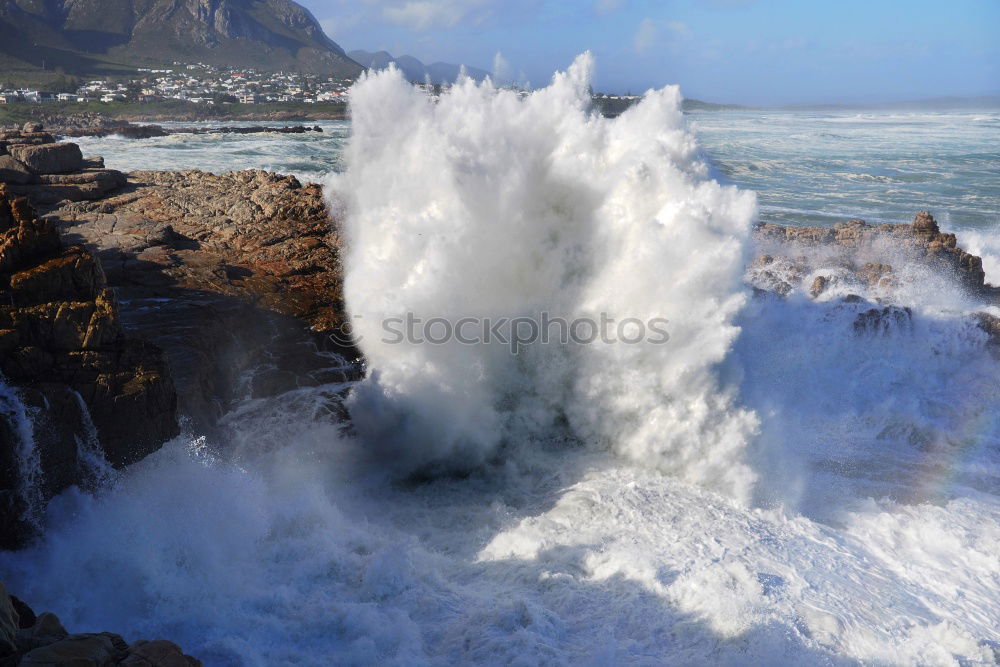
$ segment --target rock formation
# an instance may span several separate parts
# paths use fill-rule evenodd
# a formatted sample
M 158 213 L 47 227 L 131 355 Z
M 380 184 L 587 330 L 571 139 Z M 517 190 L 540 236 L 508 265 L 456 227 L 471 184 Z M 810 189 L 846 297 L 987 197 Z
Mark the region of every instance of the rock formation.
M 893 289 L 899 286 L 898 270 L 909 263 L 925 266 L 955 281 L 959 288 L 987 303 L 1000 304 L 1000 288 L 986 283 L 981 259 L 958 246 L 955 234 L 941 232 L 933 216 L 928 211 L 919 211 L 911 225 L 869 225 L 858 218 L 838 223 L 831 227 L 801 227 L 761 224 L 755 230 L 755 239 L 761 254 L 754 259 L 747 272 L 748 283 L 758 292 L 787 296 L 804 280 L 809 284 L 807 294 L 813 299 L 823 299 L 834 286 L 841 285 L 856 293 L 842 294 L 838 299 L 843 303 L 854 304 L 860 309 L 853 326 L 857 335 L 879 335 L 911 327 L 912 311 L 889 303 Z M 1000 354 L 1000 319 L 983 311 L 975 314 L 974 321 L 987 335 L 990 346 Z M 860 292 L 865 292 L 874 303 L 861 297 Z
M 97 200 L 125 184 L 125 176 L 121 172 L 104 168 L 103 162 L 98 158 L 85 159 L 78 145 L 65 142 L 57 142 L 52 134 L 44 131 L 39 123 L 27 123 L 21 131 L 0 132 L 0 183 L 8 184 L 8 192 L 18 196 L 28 196 L 35 204 L 52 204 L 64 201 Z
M 177 645 L 165 640 L 135 641 L 130 645 L 121 636 L 109 632 L 74 634 L 68 633 L 55 614 L 47 612 L 36 615 L 29 606 L 17 598 L 8 594 L 4 586 L 0 582 L 0 665 L 44 666 L 61 665 L 119 665 L 133 667 L 200 667 L 200 661 L 184 653 Z
M 31 506 L 88 477 L 79 442 L 93 424 L 103 457 L 115 467 L 123 467 L 153 452 L 177 433 L 175 392 L 161 349 L 123 334 L 115 294 L 107 287 L 104 272 L 93 256 L 80 246 L 64 246 L 53 223 L 39 219 L 25 198 L 10 199 L 4 185 L 0 185 L 0 372 L 6 385 L 16 387 L 19 401 L 33 413 L 28 433 L 9 414 L 0 417 L 0 548 L 18 547 L 32 533 L 32 515 L 41 508 Z M 40 468 L 40 479 L 25 479 L 24 458 L 32 451 Z
M 755 231 L 756 238 L 763 248 L 785 248 L 778 253 L 786 254 L 797 247 L 818 249 L 827 257 L 835 254 L 864 281 L 869 283 L 891 273 L 891 265 L 867 261 L 861 266 L 856 266 L 856 257 L 889 255 L 897 257 L 901 254 L 913 259 L 951 271 L 966 288 L 978 293 L 988 291 L 981 259 L 959 248 L 955 234 L 941 232 L 936 222 L 928 211 L 920 211 L 911 225 L 894 225 L 890 224 L 870 225 L 859 218 L 837 223 L 832 227 L 801 227 L 760 224 Z M 799 262 L 804 272 L 807 268 L 806 262 Z
M 342 379 L 351 368 L 335 370 L 329 351 L 353 358 L 357 353 L 346 343 L 330 336 L 345 322 L 337 239 L 318 185 L 303 185 L 293 177 L 252 170 L 219 175 L 196 171 L 131 173 L 127 185 L 118 193 L 97 202 L 82 201 L 55 207 L 47 216 L 71 241 L 85 244 L 99 257 L 109 280 L 128 304 L 122 314 L 126 327 L 166 349 L 179 391 L 181 414 L 190 417 L 197 432 L 208 432 L 224 411 L 239 397 L 269 395 L 280 391 Z

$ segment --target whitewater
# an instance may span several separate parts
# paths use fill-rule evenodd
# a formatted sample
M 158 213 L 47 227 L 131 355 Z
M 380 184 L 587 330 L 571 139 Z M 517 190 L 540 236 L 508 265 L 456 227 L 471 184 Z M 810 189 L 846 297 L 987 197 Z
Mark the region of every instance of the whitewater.
M 755 252 L 750 228 L 762 215 L 754 193 L 717 180 L 672 87 L 652 92 L 617 119 L 589 112 L 590 57 L 582 56 L 548 86 L 527 96 L 466 80 L 434 102 L 391 71 L 365 76 L 352 91 L 352 124 L 325 190 L 345 240 L 345 292 L 369 372 L 360 383 L 299 389 L 268 399 L 247 399 L 224 418 L 222 437 L 187 434 L 90 492 L 72 489 L 49 503 L 43 539 L 26 551 L 0 554 L 0 578 L 35 608 L 55 610 L 68 628 L 170 638 L 210 665 L 341 664 L 996 664 L 1000 640 L 1000 366 L 969 314 L 1000 311 L 963 294 L 952 280 L 904 262 L 892 294 L 854 293 L 911 308 L 914 326 L 860 340 L 836 292 L 810 300 L 806 275 L 786 299 L 753 297 L 744 273 Z M 532 345 L 515 356 L 505 345 L 384 343 L 380 323 L 412 312 L 425 317 L 538 317 L 543 311 L 571 317 L 666 318 L 671 339 L 665 344 Z M 987 280 L 998 281 L 994 237 L 983 227 L 973 241 L 986 256 Z M 0 397 L 30 439 L 30 423 L 6 390 Z M 347 389 L 348 424 L 334 408 Z

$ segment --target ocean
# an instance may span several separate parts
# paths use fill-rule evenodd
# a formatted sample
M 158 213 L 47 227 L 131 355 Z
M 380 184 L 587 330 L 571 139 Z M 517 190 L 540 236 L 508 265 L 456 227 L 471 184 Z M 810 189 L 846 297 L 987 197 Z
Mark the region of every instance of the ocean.
M 188 433 L 125 472 L 96 496 L 72 490 L 51 502 L 45 538 L 26 552 L 0 554 L 0 577 L 37 609 L 54 609 L 68 628 L 170 638 L 210 665 L 441 664 L 995 664 L 1000 644 L 1000 365 L 969 315 L 998 310 L 911 266 L 887 298 L 912 311 L 913 327 L 862 340 L 851 325 L 855 316 L 832 300 L 752 298 L 744 281 L 753 223 L 824 224 L 858 216 L 873 222 L 909 222 L 917 210 L 929 209 L 964 247 L 984 255 L 987 277 L 1000 281 L 998 152 L 1000 113 L 681 113 L 676 90 L 661 90 L 616 120 L 586 115 L 590 61 L 585 57 L 528 99 L 469 83 L 434 105 L 390 72 L 371 77 L 354 90 L 355 122 L 323 122 L 324 134 L 81 139 L 85 154 L 101 154 L 112 168 L 271 168 L 324 184 L 330 203 L 344 215 L 346 290 L 370 373 L 351 390 L 349 431 L 323 407 L 342 386 L 299 389 L 271 399 L 248 399 L 226 416 L 227 443 Z M 379 337 L 379 324 L 392 317 L 536 316 L 541 312 L 668 321 L 667 344 L 538 344 L 514 354 L 504 345 L 391 343 Z

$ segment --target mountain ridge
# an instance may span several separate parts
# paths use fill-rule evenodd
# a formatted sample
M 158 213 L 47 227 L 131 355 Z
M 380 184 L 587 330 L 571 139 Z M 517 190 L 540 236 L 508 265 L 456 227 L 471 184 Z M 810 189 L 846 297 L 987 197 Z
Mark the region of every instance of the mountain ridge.
M 253 67 L 350 77 L 357 76 L 363 69 L 346 55 L 342 48 L 326 36 L 316 19 L 307 9 L 290 0 L 0 0 L 0 51 L 10 60 L 37 67 L 57 66 L 71 72 L 99 70 L 98 63 L 107 62 L 139 66 L 169 62 L 202 62 L 216 66 Z M 80 62 L 74 63 L 74 56 L 80 56 Z
M 412 56 L 406 55 L 394 57 L 386 51 L 371 52 L 359 49 L 348 52 L 348 57 L 366 68 L 377 70 L 386 68 L 391 64 L 395 64 L 408 80 L 415 83 L 423 83 L 429 78 L 432 84 L 454 83 L 463 67 L 465 67 L 466 74 L 475 80 L 481 81 L 491 74 L 487 71 L 477 68 L 441 62 L 437 62 L 426 65 L 418 59 Z

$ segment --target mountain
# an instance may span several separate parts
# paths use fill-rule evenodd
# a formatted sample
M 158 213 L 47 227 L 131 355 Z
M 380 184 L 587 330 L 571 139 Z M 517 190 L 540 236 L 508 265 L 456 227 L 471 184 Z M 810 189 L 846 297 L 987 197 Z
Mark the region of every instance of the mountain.
M 438 62 L 429 65 L 425 65 L 415 57 L 406 55 L 395 58 L 387 51 L 370 52 L 362 50 L 353 50 L 347 54 L 351 59 L 365 67 L 378 70 L 386 68 L 391 64 L 395 64 L 410 82 L 423 83 L 428 77 L 433 84 L 454 83 L 458 76 L 462 66 L 448 63 Z M 486 70 L 466 66 L 466 73 L 475 80 L 481 81 L 490 74 Z
M 61 67 L 68 72 L 85 73 L 120 64 L 142 66 L 170 62 L 199 62 L 222 66 L 240 66 L 356 77 L 363 70 L 325 35 L 317 21 L 307 9 L 289 0 L 0 0 L 0 52 L 7 61 L 48 68 Z

